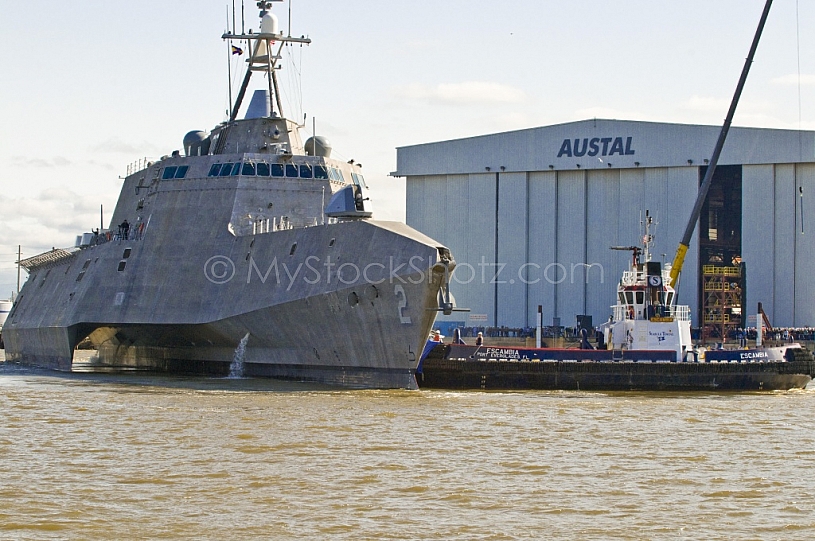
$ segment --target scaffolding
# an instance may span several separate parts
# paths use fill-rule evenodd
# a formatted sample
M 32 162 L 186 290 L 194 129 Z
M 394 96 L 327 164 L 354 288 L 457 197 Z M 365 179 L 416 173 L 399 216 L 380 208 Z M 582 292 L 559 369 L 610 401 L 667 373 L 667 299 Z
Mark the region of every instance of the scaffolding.
M 728 336 L 730 332 L 742 327 L 742 275 L 740 267 L 728 266 L 702 265 L 703 287 L 703 320 L 706 338 L 718 336 L 724 339 Z

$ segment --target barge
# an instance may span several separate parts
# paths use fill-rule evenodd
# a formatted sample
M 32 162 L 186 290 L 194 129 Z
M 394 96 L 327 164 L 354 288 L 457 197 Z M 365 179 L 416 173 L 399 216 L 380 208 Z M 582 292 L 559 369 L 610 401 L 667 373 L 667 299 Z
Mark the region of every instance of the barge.
M 419 387 L 441 389 L 523 390 L 645 391 L 773 391 L 805 388 L 811 380 L 815 366 L 812 354 L 797 344 L 786 347 L 739 350 L 707 351 L 703 360 L 684 362 L 674 360 L 673 352 L 648 350 L 628 351 L 539 348 L 496 348 L 462 345 L 437 344 L 433 347 L 422 361 L 417 378 Z

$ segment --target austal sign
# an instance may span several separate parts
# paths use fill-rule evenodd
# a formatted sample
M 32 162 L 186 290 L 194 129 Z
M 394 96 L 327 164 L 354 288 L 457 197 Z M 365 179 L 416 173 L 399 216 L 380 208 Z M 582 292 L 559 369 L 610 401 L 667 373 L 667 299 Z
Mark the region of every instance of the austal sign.
M 622 156 L 627 155 L 634 155 L 635 151 L 632 147 L 632 143 L 633 137 L 604 137 L 602 138 L 564 139 L 558 152 L 557 157 L 608 156 L 618 155 Z

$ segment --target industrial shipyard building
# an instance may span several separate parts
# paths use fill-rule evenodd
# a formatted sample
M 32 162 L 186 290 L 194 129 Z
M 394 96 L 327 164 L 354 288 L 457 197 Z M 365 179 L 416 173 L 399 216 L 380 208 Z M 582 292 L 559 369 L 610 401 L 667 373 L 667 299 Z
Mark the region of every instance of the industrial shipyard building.
M 398 148 L 396 176 L 407 178 L 407 224 L 448 245 L 458 264 L 450 287 L 458 306 L 471 309 L 438 318 L 472 327 L 535 327 L 538 305 L 542 305 L 544 325 L 575 326 L 577 316 L 590 315 L 595 325 L 608 319 L 622 271 L 626 269 L 632 252 L 609 249 L 613 246 L 641 246 L 646 211 L 656 224 L 652 261 L 672 262 L 721 127 L 594 119 L 537 128 Z M 728 136 L 685 261 L 679 285 L 679 303 L 690 305 L 694 328 L 706 328 L 712 335 L 755 324 L 756 303 L 761 302 L 774 327 L 815 326 L 815 132 L 733 127 Z

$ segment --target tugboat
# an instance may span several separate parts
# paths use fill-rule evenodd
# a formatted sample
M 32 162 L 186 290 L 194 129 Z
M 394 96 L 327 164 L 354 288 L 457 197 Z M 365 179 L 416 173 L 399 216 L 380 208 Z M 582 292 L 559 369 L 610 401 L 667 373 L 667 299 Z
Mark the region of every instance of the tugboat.
M 624 271 L 618 284 L 617 295 L 618 303 L 612 306 L 612 314 L 609 320 L 601 326 L 605 343 L 613 350 L 669 350 L 676 354 L 672 360 L 685 361 L 692 346 L 690 308 L 686 305 L 676 306 L 676 292 L 670 284 L 670 265 L 663 269 L 661 263 L 650 260 L 653 241 L 651 230 L 654 221 L 647 210 L 641 246 L 624 247 L 616 246 L 612 250 L 624 250 L 633 252 L 629 270 Z
M 611 249 L 632 251 L 629 268 L 623 272 L 617 288 L 617 303 L 612 306 L 610 319 L 601 326 L 603 348 L 593 349 L 584 334 L 580 348 L 519 348 L 432 344 L 420 366 L 419 385 L 425 388 L 491 389 L 600 390 L 604 391 L 645 390 L 695 391 L 702 390 L 736 391 L 781 390 L 807 387 L 815 368 L 812 355 L 798 343 L 791 343 L 781 347 L 715 351 L 695 348 L 692 343 L 690 310 L 688 306 L 676 304 L 676 292 L 670 284 L 671 266 L 651 261 L 652 232 L 653 221 L 647 210 L 641 246 L 615 247 Z
M 260 32 L 222 35 L 236 54 L 249 43 L 246 73 L 227 120 L 210 131 L 190 131 L 183 139 L 183 149 L 135 168 L 126 176 L 109 228 L 81 234 L 75 247 L 50 251 L 20 262 L 30 274 L 11 311 L 3 333 L 8 361 L 60 370 L 71 370 L 75 346 L 87 338 L 97 350 L 96 365 L 225 376 L 238 347 L 242 354 L 243 375 L 295 379 L 359 388 L 416 388 L 415 372 L 424 343 L 439 309 L 439 294 L 456 264 L 448 248 L 402 223 L 374 220 L 360 163 L 335 160 L 328 139 L 313 135 L 303 143 L 299 124 L 284 117 L 276 76 L 282 48 L 290 44 L 307 45 L 311 40 L 282 34 L 270 1 L 260 1 Z M 264 73 L 269 87 L 256 90 L 242 120 L 237 117 L 253 73 Z

